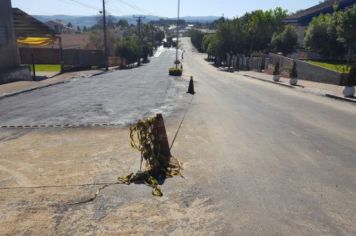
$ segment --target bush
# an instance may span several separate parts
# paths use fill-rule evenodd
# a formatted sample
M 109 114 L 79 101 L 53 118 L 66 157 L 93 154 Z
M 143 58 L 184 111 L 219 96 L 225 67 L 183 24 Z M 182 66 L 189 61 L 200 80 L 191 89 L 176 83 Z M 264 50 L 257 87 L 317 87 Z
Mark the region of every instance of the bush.
M 346 81 L 345 86 L 356 86 L 356 64 L 354 65 L 353 65 L 347 77 Z
M 290 74 L 290 78 L 297 78 L 298 77 L 297 72 L 297 66 L 296 62 L 293 62 L 293 65 L 292 70 Z
M 279 75 L 280 73 L 280 64 L 281 63 L 277 62 L 274 68 L 273 75 Z
M 181 76 L 183 71 L 182 69 L 176 68 L 170 68 L 169 71 L 169 75 L 174 76 Z

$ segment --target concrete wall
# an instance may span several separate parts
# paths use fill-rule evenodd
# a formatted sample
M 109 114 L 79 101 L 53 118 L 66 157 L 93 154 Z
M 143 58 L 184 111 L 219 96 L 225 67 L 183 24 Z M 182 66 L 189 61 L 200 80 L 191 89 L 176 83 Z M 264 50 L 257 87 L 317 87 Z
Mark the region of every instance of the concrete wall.
M 17 46 L 15 34 L 13 26 L 12 9 L 10 0 L 0 0 L 0 39 L 0 71 L 4 71 L 9 69 L 19 67 L 19 59 Z
M 27 66 L 21 66 L 23 67 L 18 67 L 14 69 L 12 69 L 4 70 L 0 71 L 0 84 L 8 83 L 12 82 L 21 81 L 28 81 L 32 80 L 32 77 L 30 75 L 30 68 Z
M 293 61 L 295 61 L 297 65 L 297 69 L 298 79 L 330 84 L 339 85 L 341 86 L 344 85 L 344 82 L 347 75 L 329 70 L 300 60 L 296 60 L 278 55 L 270 53 L 266 72 L 270 74 L 273 67 L 268 65 L 275 65 L 279 60 L 281 71 L 281 76 L 288 77 L 293 65 Z

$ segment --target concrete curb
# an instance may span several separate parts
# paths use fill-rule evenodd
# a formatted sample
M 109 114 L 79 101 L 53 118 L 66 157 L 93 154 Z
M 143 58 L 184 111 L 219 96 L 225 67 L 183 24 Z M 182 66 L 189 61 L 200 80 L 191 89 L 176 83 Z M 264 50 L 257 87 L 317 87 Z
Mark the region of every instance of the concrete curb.
M 346 102 L 348 102 L 356 104 L 356 100 L 354 100 L 347 98 L 342 97 L 330 94 L 320 94 L 314 93 L 309 91 L 309 94 L 310 93 L 320 96 L 322 96 L 338 100 Z M 297 89 L 297 87 L 289 85 L 279 83 L 275 83 L 277 82 L 267 80 L 252 76 L 243 74 L 243 76 L 259 80 L 261 81 L 270 83 L 279 85 L 280 86 L 296 89 Z M 304 92 L 308 92 L 308 91 L 302 91 Z
M 342 97 L 330 94 L 325 94 L 325 96 L 330 98 L 346 102 L 348 102 L 356 104 L 356 100 L 354 100 L 347 98 Z
M 0 96 L 0 100 L 5 98 L 14 96 L 24 93 L 29 92 L 40 89 L 53 86 L 61 84 L 64 84 L 70 82 L 70 80 L 66 81 L 63 81 L 51 84 L 49 84 L 45 85 L 32 88 L 28 89 L 26 89 L 12 93 L 7 94 Z
M 243 74 L 243 76 L 248 77 L 250 78 L 259 80 L 265 82 L 274 84 L 285 87 L 290 88 L 296 89 L 296 87 L 291 85 L 284 84 L 272 81 L 267 80 L 252 76 Z
M 0 100 L 5 98 L 15 96 L 23 93 L 30 92 L 36 90 L 45 88 L 61 84 L 63 84 L 67 83 L 76 78 L 77 77 L 73 77 L 67 80 L 54 83 L 45 85 L 32 88 L 26 89 L 12 93 L 7 94 L 0 96 Z M 102 72 L 96 73 L 89 76 L 87 77 L 89 78 L 95 76 L 101 75 L 111 71 L 104 71 Z

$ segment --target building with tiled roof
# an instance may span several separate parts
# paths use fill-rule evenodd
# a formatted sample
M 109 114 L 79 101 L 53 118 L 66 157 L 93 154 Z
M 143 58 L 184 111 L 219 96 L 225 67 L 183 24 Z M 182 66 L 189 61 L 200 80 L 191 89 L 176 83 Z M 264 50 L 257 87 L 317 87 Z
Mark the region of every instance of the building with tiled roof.
M 313 18 L 321 15 L 322 14 L 333 13 L 335 10 L 333 5 L 337 4 L 339 10 L 343 10 L 356 4 L 356 0 L 328 0 L 319 4 L 304 10 L 298 12 L 287 17 L 283 22 L 287 24 L 292 24 L 296 26 L 298 30 L 299 39 L 299 43 L 303 45 L 305 31 L 309 24 L 312 20 Z

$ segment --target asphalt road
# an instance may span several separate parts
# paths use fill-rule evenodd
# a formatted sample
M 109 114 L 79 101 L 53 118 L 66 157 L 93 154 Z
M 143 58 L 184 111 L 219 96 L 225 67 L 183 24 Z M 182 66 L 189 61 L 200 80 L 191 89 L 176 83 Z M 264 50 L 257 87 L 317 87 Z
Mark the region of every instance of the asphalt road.
M 212 230 L 218 234 L 239 235 L 356 235 L 356 107 L 350 104 L 246 78 L 235 73 L 220 72 L 203 60 L 205 56 L 194 51 L 188 39 L 183 39 L 185 54 L 185 66 L 190 74 L 195 76 L 197 93 L 190 108 L 174 149 L 181 156 L 185 157 L 188 163 L 185 172 L 191 182 L 190 191 L 203 198 L 209 198 L 216 208 L 216 228 Z
M 81 78 L 75 79 L 68 83 L 41 89 L 0 100 L 0 126 L 48 125 L 65 125 L 92 124 L 96 123 L 103 124 L 107 124 L 126 125 L 141 118 L 153 115 L 158 112 L 162 112 L 167 115 L 178 106 L 187 88 L 187 83 L 180 79 L 176 79 L 168 76 L 168 68 L 172 66 L 176 52 L 172 49 L 160 49 L 161 53 L 156 57 L 151 57 L 151 62 L 135 69 L 117 71 L 90 78 Z
M 120 71 L 88 80 L 84 79 L 6 99 L 0 101 L 0 124 L 32 122 L 121 122 L 133 119 L 133 115 L 142 116 L 163 108 L 174 115 L 165 117 L 169 139 L 172 140 L 183 117 L 185 117 L 172 150 L 172 154 L 184 163 L 183 178 L 167 179 L 161 187 L 164 195 L 161 199 L 151 196 L 151 189 L 143 185 L 111 185 L 101 191 L 93 201 L 73 206 L 68 204 L 90 198 L 98 191 L 98 186 L 83 186 L 79 184 L 114 182 L 121 176 L 137 170 L 140 156 L 129 148 L 128 129 L 106 128 L 15 130 L 2 129 L 0 135 L 0 234 L 117 235 L 310 235 L 356 235 L 356 106 L 347 103 L 270 84 L 244 77 L 236 73 L 221 72 L 204 61 L 205 56 L 194 51 L 188 39 L 183 38 L 185 78 L 194 75 L 196 94 L 190 104 L 191 96 L 185 94 L 186 82 L 165 76 L 175 52 L 166 52 L 146 66 L 128 71 Z M 25 186 L 39 186 L 32 189 Z M 100 104 L 95 111 L 95 104 Z

